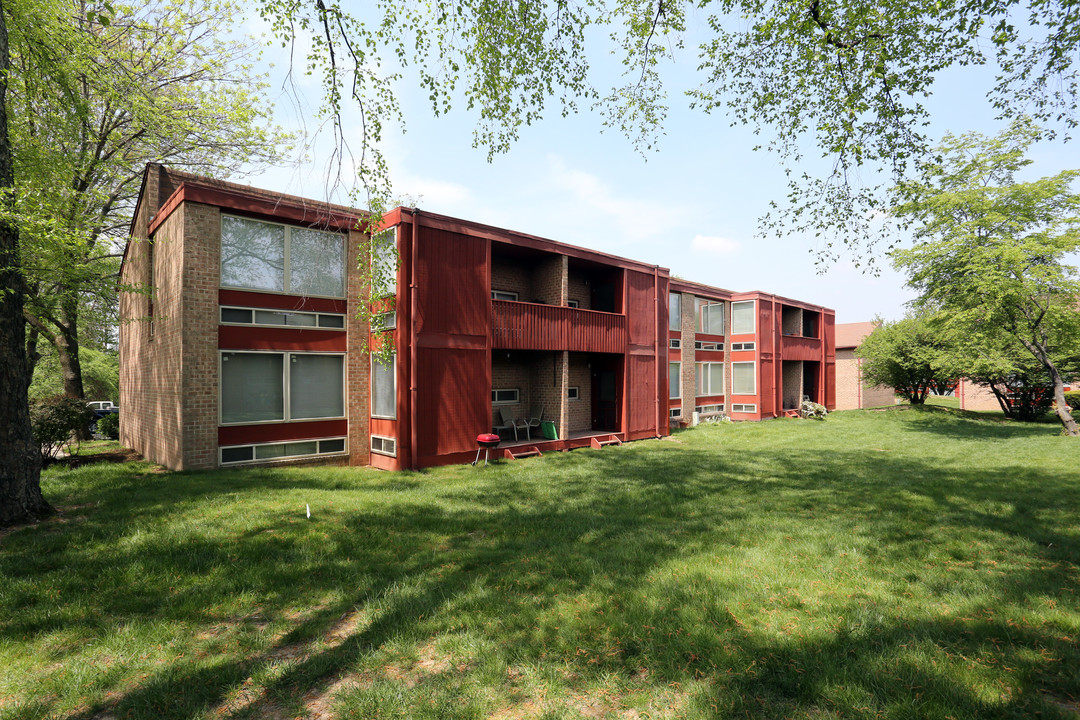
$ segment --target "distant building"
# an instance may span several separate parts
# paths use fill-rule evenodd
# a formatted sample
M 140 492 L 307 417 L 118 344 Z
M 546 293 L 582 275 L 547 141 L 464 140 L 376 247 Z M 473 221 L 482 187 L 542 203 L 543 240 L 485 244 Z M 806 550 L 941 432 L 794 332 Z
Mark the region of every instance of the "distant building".
M 895 393 L 892 388 L 884 386 L 871 386 L 863 381 L 862 372 L 863 359 L 855 357 L 855 351 L 866 337 L 878 327 L 874 322 L 836 324 L 836 410 L 873 408 L 895 404 Z
M 363 281 L 356 262 L 364 237 L 356 228 L 366 215 L 359 210 L 185 174 L 152 163 L 146 170 L 121 271 L 123 284 L 151 288 L 152 292 L 121 294 L 120 364 L 121 441 L 154 461 L 179 470 L 280 462 L 331 462 L 399 469 L 472 461 L 480 434 L 498 428 L 511 452 L 561 450 L 668 435 L 670 425 L 720 413 L 741 421 L 775 417 L 797 409 L 804 396 L 833 409 L 835 380 L 834 315 L 831 309 L 758 292 L 737 292 L 671 279 L 665 268 L 482 224 L 401 207 L 383 218 L 400 258 L 391 310 L 379 319 L 395 343 L 393 360 L 385 366 L 361 350 L 370 330 L 356 314 Z

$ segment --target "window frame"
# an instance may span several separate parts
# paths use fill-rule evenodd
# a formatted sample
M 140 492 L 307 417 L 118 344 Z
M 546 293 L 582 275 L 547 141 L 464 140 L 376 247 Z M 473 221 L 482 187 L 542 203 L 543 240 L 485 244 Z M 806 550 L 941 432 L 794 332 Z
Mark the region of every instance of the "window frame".
M 578 386 L 570 386 L 567 390 L 567 401 L 576 401 L 580 400 L 580 390 Z
M 726 316 L 723 301 L 711 300 L 705 298 L 697 297 L 695 300 L 695 310 L 697 318 L 698 334 L 718 335 L 722 336 L 726 334 Z M 707 314 L 711 317 L 713 313 L 710 309 L 714 307 L 719 307 L 721 330 L 717 332 L 705 329 L 705 315 Z
M 681 329 L 681 293 L 669 292 L 669 330 L 677 331 Z M 676 309 L 676 313 L 671 311 Z
M 676 399 L 681 399 L 681 384 L 682 386 L 681 377 L 681 361 L 669 361 L 669 400 Z M 672 370 L 675 370 L 678 381 L 675 385 L 678 390 L 678 395 L 671 395 L 671 389 L 672 379 L 671 374 Z
M 349 454 L 348 438 L 344 436 L 330 436 L 317 438 L 304 438 L 279 441 L 256 443 L 245 443 L 219 446 L 217 454 L 218 467 L 233 467 L 243 465 L 294 461 L 300 459 L 330 456 L 344 456 Z M 317 450 L 316 454 L 308 454 L 288 455 L 275 458 L 267 458 L 259 459 L 255 458 L 255 447 L 282 445 L 301 442 L 317 442 Z M 225 450 L 240 449 L 243 448 L 252 448 L 252 460 L 223 461 L 222 457 Z M 322 442 L 342 440 L 344 449 L 322 452 L 320 447 Z
M 219 218 L 219 265 L 218 280 L 220 288 L 280 295 L 290 295 L 339 299 L 344 299 L 348 296 L 347 245 L 347 235 L 344 233 L 262 219 L 227 213 L 221 213 Z M 228 285 L 223 282 L 222 273 L 225 267 L 224 258 L 220 257 L 224 249 L 224 223 L 227 218 L 231 219 L 282 227 L 284 231 L 282 265 L 282 290 L 246 286 Z M 305 292 L 296 292 L 291 289 L 291 245 L 293 228 L 335 235 L 341 240 L 341 264 L 342 293 L 338 295 L 328 295 Z
M 732 367 L 732 384 L 731 395 L 748 396 L 757 396 L 757 382 L 756 361 L 737 361 L 731 363 Z M 751 367 L 751 377 L 753 381 L 753 390 L 750 392 L 742 392 L 736 389 L 735 368 L 738 365 Z
M 391 457 L 397 457 L 396 450 L 396 439 L 397 438 L 373 433 L 370 437 L 369 448 L 370 452 L 376 454 Z M 388 442 L 392 444 L 392 450 L 386 450 L 385 446 Z M 383 441 L 380 443 L 383 447 L 376 448 L 376 440 Z
M 345 330 L 345 313 L 326 313 L 315 311 L 296 311 L 276 308 L 230 305 L 219 305 L 219 324 L 234 327 L 267 327 L 332 331 L 341 332 Z M 256 322 L 256 311 L 279 313 L 290 315 L 314 316 L 316 320 L 315 325 L 292 325 Z M 227 321 L 221 318 L 224 310 L 242 310 L 251 311 L 251 322 Z M 342 327 L 332 327 L 324 326 L 320 323 L 324 317 L 342 318 Z
M 492 300 L 518 302 L 520 297 L 520 293 L 513 291 L 500 290 L 492 289 L 490 292 Z M 504 295 L 509 297 L 496 297 L 499 295 Z
M 567 299 L 567 307 L 578 309 L 580 309 L 580 302 L 575 299 Z
M 287 351 L 269 350 L 247 350 L 219 349 L 218 354 L 218 426 L 223 427 L 270 424 L 288 424 L 316 421 L 348 419 L 348 392 L 347 383 L 348 365 L 346 359 L 347 354 L 342 352 Z M 283 388 L 283 419 L 225 422 L 224 417 L 224 401 L 223 364 L 226 355 L 275 355 L 282 356 L 283 367 L 281 377 Z M 291 418 L 291 357 L 295 355 L 340 357 L 342 361 L 341 389 L 343 414 L 338 416 Z
M 750 298 L 750 300 L 731 301 L 732 309 L 731 335 L 740 335 L 755 334 L 757 326 L 756 307 L 756 300 Z M 735 305 L 745 305 L 747 304 L 751 305 L 751 326 L 749 331 L 740 331 L 735 329 Z
M 743 342 L 741 343 L 733 343 L 731 349 L 733 352 L 740 351 L 756 351 L 756 342 Z
M 396 420 L 397 400 L 397 353 L 392 351 L 391 356 L 391 364 L 390 375 L 393 380 L 392 390 L 391 395 L 393 398 L 394 411 L 392 415 L 381 415 L 375 413 L 375 404 L 376 394 L 374 389 L 375 369 L 375 364 L 379 361 L 379 356 L 373 353 L 370 357 L 370 376 L 369 384 L 370 388 L 369 409 L 369 416 L 374 419 Z
M 673 338 L 669 338 L 669 349 L 673 349 L 676 350 L 681 349 L 681 339 Z
M 758 411 L 756 403 L 741 403 L 739 404 L 733 404 L 731 408 L 731 413 L 757 413 Z
M 492 388 L 491 402 L 492 406 L 504 406 L 520 404 L 520 388 Z M 497 393 L 513 393 L 514 400 L 497 400 Z
M 703 361 L 696 362 L 696 397 L 707 397 L 724 395 L 725 391 L 724 362 Z M 721 368 L 720 382 L 721 386 L 718 393 L 711 387 L 712 383 L 709 381 L 709 392 L 702 392 L 702 378 L 711 379 L 711 372 L 702 373 L 702 366 L 710 366 L 707 370 L 711 370 L 711 366 L 717 366 Z

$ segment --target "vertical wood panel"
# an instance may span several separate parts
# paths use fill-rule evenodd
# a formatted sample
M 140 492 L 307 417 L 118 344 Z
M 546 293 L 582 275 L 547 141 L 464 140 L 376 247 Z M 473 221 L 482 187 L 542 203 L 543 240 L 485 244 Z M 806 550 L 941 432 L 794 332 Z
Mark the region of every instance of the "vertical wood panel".
M 626 375 L 627 380 L 626 385 L 628 415 L 626 427 L 629 433 L 648 431 L 655 432 L 656 426 L 655 414 L 656 410 L 657 374 L 653 356 L 647 355 L 626 355 L 627 370 Z
M 653 299 L 654 285 L 654 275 L 631 271 L 626 271 L 626 298 L 627 304 L 626 313 L 628 320 L 628 342 L 632 345 L 653 345 L 655 341 L 656 315 L 655 303 Z
M 418 443 L 418 456 L 422 458 L 440 454 L 476 450 L 475 438 L 477 434 L 491 431 L 491 371 L 489 351 L 476 349 L 419 348 L 417 356 L 418 374 L 423 380 L 418 389 L 418 414 L 417 421 Z
M 488 240 L 420 226 L 419 230 L 416 275 L 418 285 L 417 316 L 419 333 L 431 333 L 471 335 L 487 335 L 490 322 L 490 292 L 487 267 Z

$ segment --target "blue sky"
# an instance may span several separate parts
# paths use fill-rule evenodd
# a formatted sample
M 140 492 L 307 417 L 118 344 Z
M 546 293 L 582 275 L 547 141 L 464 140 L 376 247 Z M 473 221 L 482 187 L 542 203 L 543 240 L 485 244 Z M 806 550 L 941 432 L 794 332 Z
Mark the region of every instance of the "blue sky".
M 751 149 L 759 141 L 748 128 L 732 128 L 727 116 L 690 110 L 681 92 L 695 85 L 695 56 L 689 50 L 666 69 L 671 109 L 658 150 L 643 157 L 618 131 L 603 131 L 599 115 L 589 112 L 563 119 L 553 110 L 550 118 L 522 130 L 520 142 L 488 164 L 485 151 L 472 148 L 475 115 L 460 110 L 435 119 L 422 95 L 404 82 L 397 86 L 407 128 L 388 129 L 383 144 L 397 194 L 418 198 L 421 209 L 491 224 L 664 266 L 682 278 L 738 291 L 761 290 L 835 308 L 838 322 L 859 322 L 879 316 L 891 321 L 904 316 L 904 303 L 914 296 L 885 261 L 879 276 L 868 275 L 844 258 L 823 271 L 815 265 L 816 240 L 802 237 L 758 237 L 758 220 L 773 199 L 783 199 L 786 193 L 785 175 L 776 155 Z M 312 119 L 322 99 L 318 85 L 303 76 L 291 86 L 283 84 L 287 56 L 273 57 L 281 49 L 269 48 L 266 59 L 279 65 L 271 72 L 271 98 L 277 105 L 276 121 L 285 127 L 315 134 L 306 160 L 246 179 L 254 185 L 319 199 L 327 197 L 327 167 L 332 149 L 330 132 L 317 133 Z M 928 103 L 934 113 L 933 136 L 977 130 L 989 134 L 1001 129 L 980 90 L 991 85 L 986 70 L 972 69 L 946 77 Z M 1080 165 L 1076 142 L 1037 147 L 1029 174 L 1035 178 Z M 346 131 L 360 147 L 356 114 L 346 115 Z

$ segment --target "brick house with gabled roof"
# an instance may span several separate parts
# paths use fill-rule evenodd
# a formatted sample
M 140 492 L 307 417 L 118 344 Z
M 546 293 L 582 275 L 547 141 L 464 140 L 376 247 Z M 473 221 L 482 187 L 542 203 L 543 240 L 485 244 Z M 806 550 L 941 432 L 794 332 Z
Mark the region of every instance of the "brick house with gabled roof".
M 773 418 L 797 407 L 803 395 L 832 408 L 834 375 L 832 310 L 759 292 L 738 293 L 670 278 L 667 269 L 526 234 L 408 208 L 396 208 L 383 219 L 399 254 L 394 312 L 383 319 L 394 341 L 394 360 L 385 367 L 360 350 L 369 330 L 356 316 L 362 283 L 354 261 L 361 252 L 363 211 L 190 175 L 152 164 L 146 170 L 121 271 L 122 285 L 150 287 L 151 291 L 121 293 L 121 442 L 170 468 L 192 469 L 274 462 L 333 462 L 401 469 L 473 460 L 477 434 L 501 425 L 506 453 L 545 452 L 667 435 L 671 424 L 722 413 L 737 419 Z

